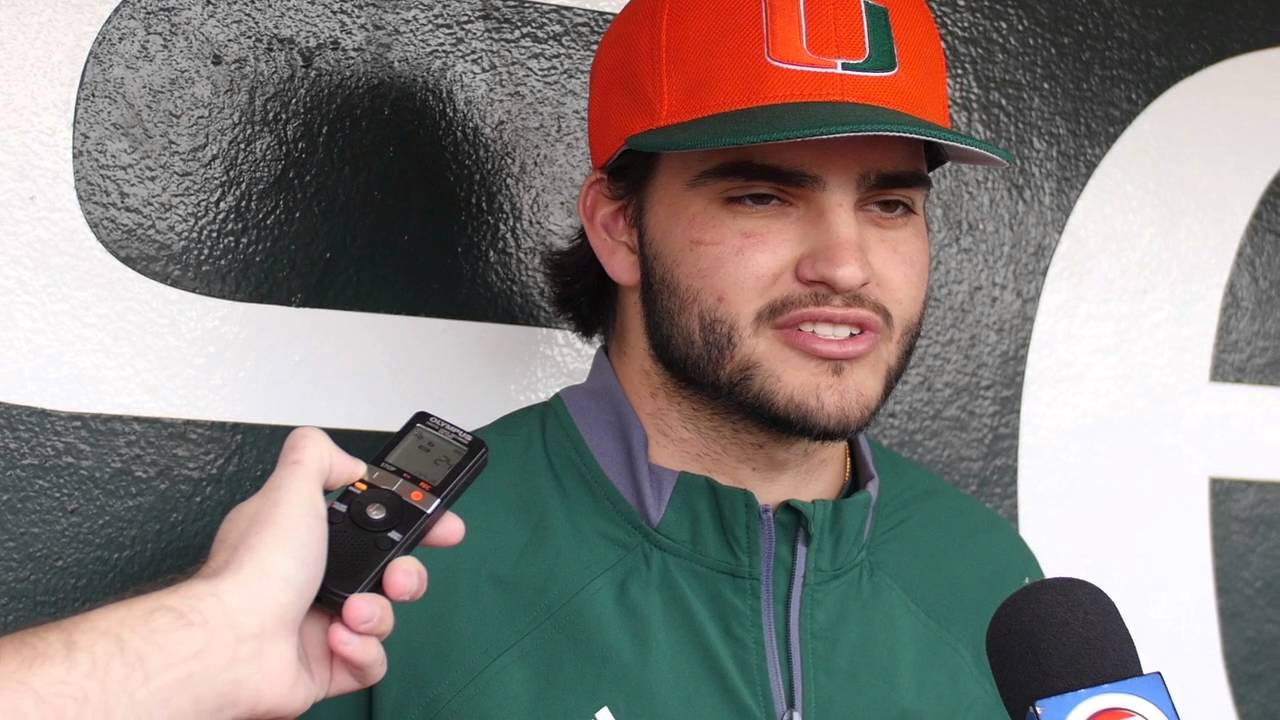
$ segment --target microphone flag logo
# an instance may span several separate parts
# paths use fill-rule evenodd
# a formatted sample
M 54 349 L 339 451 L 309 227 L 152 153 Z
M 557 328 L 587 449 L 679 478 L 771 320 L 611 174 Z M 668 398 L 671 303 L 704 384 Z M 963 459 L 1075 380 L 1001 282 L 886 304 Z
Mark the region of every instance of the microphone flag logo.
M 1150 720 L 1138 713 L 1130 710 L 1117 708 L 1111 708 L 1093 714 L 1087 720 Z
M 1092 696 L 1081 702 L 1067 714 L 1066 720 L 1170 720 L 1168 715 L 1148 700 L 1132 694 L 1111 692 Z
M 1089 688 L 1073 691 L 1036 701 L 1028 711 L 1027 720 L 1178 720 L 1179 717 L 1160 672 L 1148 674 Z

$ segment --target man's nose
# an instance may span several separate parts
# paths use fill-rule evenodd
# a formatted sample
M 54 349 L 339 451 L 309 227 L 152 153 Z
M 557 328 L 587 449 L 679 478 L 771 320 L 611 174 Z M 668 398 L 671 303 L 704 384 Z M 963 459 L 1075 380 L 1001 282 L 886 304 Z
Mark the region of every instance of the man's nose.
M 866 244 L 866 233 L 852 210 L 846 208 L 827 214 L 813 226 L 796 268 L 797 279 L 806 285 L 822 285 L 836 295 L 865 289 L 873 282 L 874 274 Z

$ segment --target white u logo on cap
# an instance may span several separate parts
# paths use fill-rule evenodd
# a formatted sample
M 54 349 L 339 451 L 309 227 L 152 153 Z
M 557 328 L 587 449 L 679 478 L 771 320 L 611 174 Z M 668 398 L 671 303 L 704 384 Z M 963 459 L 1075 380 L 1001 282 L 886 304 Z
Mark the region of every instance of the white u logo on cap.
M 869 0 L 861 0 L 861 21 L 866 53 L 862 58 L 830 58 L 816 54 L 809 47 L 806 17 L 806 0 L 763 0 L 767 58 L 774 64 L 793 69 L 866 75 L 892 75 L 898 68 L 897 50 L 887 8 Z

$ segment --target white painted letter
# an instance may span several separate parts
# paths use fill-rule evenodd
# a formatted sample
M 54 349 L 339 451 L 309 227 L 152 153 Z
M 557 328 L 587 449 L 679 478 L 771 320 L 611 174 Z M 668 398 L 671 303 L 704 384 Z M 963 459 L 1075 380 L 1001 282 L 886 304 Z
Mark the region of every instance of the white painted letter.
M 1213 66 L 1175 85 L 1141 114 L 1109 151 L 1080 197 L 1053 258 L 1039 304 L 1027 362 L 1021 414 L 1018 492 L 1020 528 L 1050 575 L 1075 575 L 1095 582 L 1114 597 L 1133 633 L 1146 669 L 1164 671 L 1179 711 L 1187 718 L 1225 718 L 1235 715 L 1221 652 L 1210 531 L 1210 477 L 1280 479 L 1280 388 L 1211 383 L 1210 370 L 1221 304 L 1239 243 L 1260 197 L 1280 165 L 1280 47 L 1240 56 Z

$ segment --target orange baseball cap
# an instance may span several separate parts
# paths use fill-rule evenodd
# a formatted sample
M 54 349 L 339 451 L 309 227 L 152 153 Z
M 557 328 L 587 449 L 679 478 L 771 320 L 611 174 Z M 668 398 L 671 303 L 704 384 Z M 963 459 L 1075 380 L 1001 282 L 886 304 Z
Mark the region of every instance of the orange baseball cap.
M 945 56 L 937 27 L 925 0 L 630 0 L 607 30 L 598 47 L 590 76 L 589 137 L 593 166 L 602 169 L 624 150 L 674 152 L 849 135 L 891 135 L 922 139 L 942 150 L 935 166 L 947 161 L 1004 167 L 1013 159 L 1008 151 L 951 129 Z

